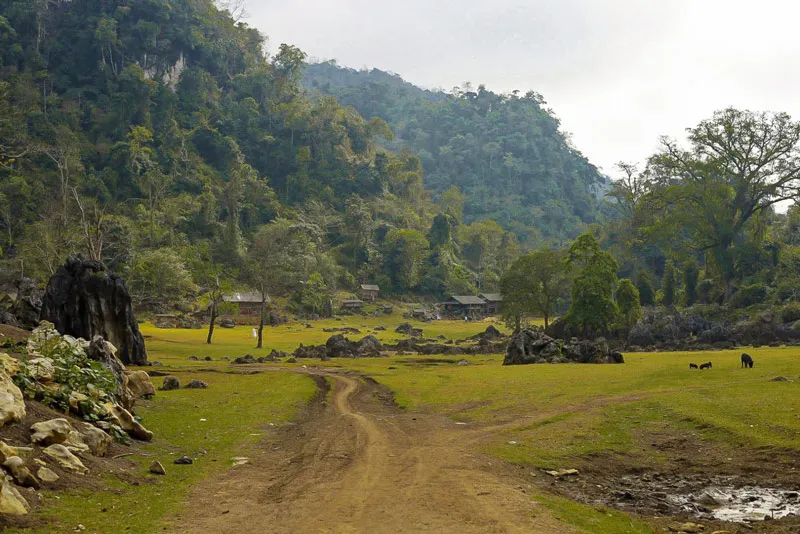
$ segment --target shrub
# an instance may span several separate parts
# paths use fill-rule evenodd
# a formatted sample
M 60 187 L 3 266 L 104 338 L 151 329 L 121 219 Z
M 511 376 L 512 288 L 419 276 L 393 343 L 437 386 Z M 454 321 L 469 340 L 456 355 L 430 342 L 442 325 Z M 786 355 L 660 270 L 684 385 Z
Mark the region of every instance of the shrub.
M 793 323 L 800 320 L 800 303 L 796 302 L 791 303 L 783 307 L 780 313 L 781 321 L 784 323 Z
M 734 295 L 732 303 L 734 307 L 743 308 L 762 303 L 766 300 L 767 294 L 767 287 L 761 282 L 741 287 L 738 292 Z

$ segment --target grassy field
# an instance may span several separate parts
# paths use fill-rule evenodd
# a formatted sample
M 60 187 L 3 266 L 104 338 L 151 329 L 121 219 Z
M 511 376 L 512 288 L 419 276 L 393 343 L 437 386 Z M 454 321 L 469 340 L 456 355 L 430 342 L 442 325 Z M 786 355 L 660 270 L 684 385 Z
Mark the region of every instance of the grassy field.
M 265 373 L 246 376 L 215 372 L 180 371 L 176 373 L 184 384 L 189 379 L 200 379 L 210 384 L 207 390 L 179 390 L 161 393 L 137 409 L 137 413 L 156 437 L 152 443 L 138 447 L 142 454 L 130 458 L 140 464 L 133 474 L 148 478 L 135 486 L 110 475 L 105 476 L 106 490 L 61 492 L 57 495 L 44 493 L 45 508 L 37 512 L 48 524 L 31 532 L 70 532 L 80 523 L 90 532 L 126 532 L 147 534 L 161 530 L 162 519 L 178 510 L 193 483 L 231 466 L 233 457 L 248 456 L 250 448 L 271 425 L 279 425 L 293 418 L 298 408 L 306 403 L 317 391 L 314 382 L 306 376 L 289 373 Z M 148 475 L 148 467 L 155 458 L 161 461 L 168 473 L 166 477 Z M 193 465 L 177 466 L 172 464 L 172 460 L 184 454 L 197 459 Z
M 643 435 L 679 429 L 709 441 L 800 450 L 800 351 L 792 348 L 749 349 L 756 362 L 755 370 L 739 369 L 739 351 L 695 353 L 627 353 L 625 365 L 545 365 L 502 367 L 502 355 L 469 356 L 470 366 L 453 365 L 461 357 L 436 357 L 438 364 L 417 356 L 333 361 L 324 364 L 370 375 L 394 391 L 398 402 L 404 409 L 441 413 L 469 424 L 492 429 L 480 445 L 489 453 L 519 465 L 548 468 L 575 467 L 596 454 L 621 453 L 632 463 L 659 461 L 638 439 Z M 44 511 L 66 527 L 79 523 L 108 532 L 111 525 L 132 532 L 152 532 L 163 516 L 176 510 L 191 483 L 230 465 L 230 457 L 244 455 L 265 425 L 286 421 L 315 391 L 311 380 L 291 373 L 265 373 L 249 376 L 229 373 L 235 368 L 222 357 L 264 356 L 272 349 L 290 351 L 300 344 L 322 344 L 331 334 L 323 328 L 356 327 L 362 332 L 349 337 L 357 339 L 372 332 L 385 342 L 402 337 L 392 331 L 403 319 L 397 317 L 353 317 L 343 321 L 317 321 L 311 329 L 296 323 L 265 330 L 265 349 L 255 350 L 250 328 L 217 329 L 213 345 L 205 345 L 205 330 L 163 330 L 143 325 L 150 357 L 183 380 L 199 378 L 211 383 L 210 390 L 161 393 L 139 412 L 159 439 L 142 450 L 165 461 L 171 475 L 152 484 L 133 487 L 109 480 L 109 489 L 123 489 L 120 497 L 110 492 L 62 495 Z M 650 527 L 621 513 L 582 505 L 547 494 L 537 494 L 533 499 L 574 527 L 585 532 L 650 532 Z M 425 337 L 465 338 L 484 330 L 489 322 L 440 321 L 414 325 L 423 328 Z M 204 460 L 185 470 L 175 469 L 170 460 L 176 455 L 194 453 L 207 449 Z M 689 371 L 688 363 L 714 362 L 712 371 Z M 86 505 L 91 509 L 113 508 L 113 513 L 86 514 Z M 213 361 L 189 361 L 189 356 L 211 357 Z M 775 376 L 786 376 L 790 382 L 772 382 Z M 143 474 L 151 458 L 140 459 Z M 295 365 L 323 365 L 319 362 L 302 361 Z M 386 326 L 387 331 L 373 332 L 377 326 Z

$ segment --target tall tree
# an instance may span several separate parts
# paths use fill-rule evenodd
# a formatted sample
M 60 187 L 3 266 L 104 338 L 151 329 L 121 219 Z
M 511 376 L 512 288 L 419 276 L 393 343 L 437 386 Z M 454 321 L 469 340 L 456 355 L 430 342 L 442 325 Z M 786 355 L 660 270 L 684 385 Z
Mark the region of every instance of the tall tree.
M 575 279 L 571 290 L 572 302 L 566 319 L 569 323 L 579 327 L 584 335 L 607 332 L 617 319 L 618 309 L 613 297 L 617 286 L 618 279 L 617 275 L 618 265 L 615 259 L 607 252 L 601 250 L 598 241 L 592 234 L 587 233 L 580 236 L 569 248 L 566 263 L 580 270 Z
M 733 248 L 753 218 L 780 202 L 800 197 L 800 124 L 785 113 L 758 113 L 730 108 L 715 113 L 713 117 L 688 130 L 689 148 L 683 148 L 675 140 L 663 139 L 661 151 L 650 159 L 649 167 L 652 175 L 648 209 L 661 210 L 665 216 L 659 223 L 685 232 L 689 242 L 694 250 L 709 252 L 721 271 L 727 288 L 726 295 L 730 297 L 736 275 Z
M 676 275 L 673 262 L 669 260 L 666 265 L 664 270 L 664 274 L 662 278 L 661 288 L 663 295 L 662 300 L 662 304 L 667 307 L 673 307 L 676 301 Z

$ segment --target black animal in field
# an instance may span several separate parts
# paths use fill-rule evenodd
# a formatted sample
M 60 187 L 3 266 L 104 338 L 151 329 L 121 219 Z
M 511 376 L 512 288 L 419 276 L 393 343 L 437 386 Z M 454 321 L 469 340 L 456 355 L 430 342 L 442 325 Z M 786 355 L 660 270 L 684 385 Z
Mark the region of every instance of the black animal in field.
M 705 363 L 700 365 L 699 368 L 700 370 L 707 369 L 711 369 L 712 367 L 712 362 L 707 362 Z
M 690 363 L 689 366 L 690 369 L 698 369 L 698 365 L 694 363 Z
M 744 368 L 753 368 L 754 362 L 752 358 L 749 354 L 745 353 L 742 353 L 741 358 L 741 367 Z

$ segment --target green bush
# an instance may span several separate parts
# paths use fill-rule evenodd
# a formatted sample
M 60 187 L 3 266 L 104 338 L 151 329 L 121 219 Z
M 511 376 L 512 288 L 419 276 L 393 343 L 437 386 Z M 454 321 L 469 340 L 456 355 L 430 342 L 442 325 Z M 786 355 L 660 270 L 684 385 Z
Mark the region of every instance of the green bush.
M 780 316 L 783 323 L 793 323 L 800 320 L 800 303 L 796 302 L 788 304 L 781 309 Z
M 732 302 L 733 306 L 739 308 L 746 308 L 754 305 L 763 303 L 766 299 L 767 295 L 767 287 L 762 283 L 756 283 L 750 285 L 742 286 L 734 296 Z

